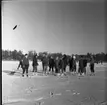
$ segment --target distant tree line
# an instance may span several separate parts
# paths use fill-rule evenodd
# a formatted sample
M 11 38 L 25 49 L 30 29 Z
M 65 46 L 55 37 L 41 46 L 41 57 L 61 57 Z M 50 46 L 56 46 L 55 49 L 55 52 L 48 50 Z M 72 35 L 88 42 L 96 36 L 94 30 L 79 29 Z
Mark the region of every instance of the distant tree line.
M 23 54 L 22 51 L 18 51 L 16 50 L 12 51 L 8 50 L 2 50 L 2 60 L 19 60 L 20 57 L 24 55 Z
M 20 60 L 23 56 L 23 52 L 21 50 L 17 51 L 17 50 L 12 51 L 8 50 L 2 50 L 2 60 Z M 76 60 L 78 61 L 80 57 L 81 56 L 87 59 L 88 61 L 92 55 L 97 63 L 102 62 L 107 62 L 107 53 L 104 53 L 102 52 L 100 53 L 95 54 L 89 53 L 83 55 L 73 54 L 76 56 Z M 43 52 L 39 52 L 38 55 L 38 60 L 41 60 L 44 54 L 47 54 L 49 56 L 47 57 L 53 56 L 53 58 L 56 58 L 58 55 L 58 57 L 62 57 L 63 54 L 61 53 L 53 53 Z M 32 60 L 34 53 L 33 49 L 32 51 L 28 51 L 28 56 L 30 60 Z M 69 60 L 69 57 L 72 55 L 66 55 Z

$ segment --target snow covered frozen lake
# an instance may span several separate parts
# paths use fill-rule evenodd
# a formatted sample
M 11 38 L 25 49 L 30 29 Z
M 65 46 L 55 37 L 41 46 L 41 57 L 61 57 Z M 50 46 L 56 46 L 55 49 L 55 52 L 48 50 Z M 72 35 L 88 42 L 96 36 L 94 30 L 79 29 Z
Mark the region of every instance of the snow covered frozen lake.
M 20 61 L 2 61 L 2 71 L 5 70 L 10 70 L 8 71 L 16 70 L 18 66 L 19 62 Z M 38 62 L 39 64 L 38 68 L 39 70 L 42 69 L 42 63 L 40 62 Z M 29 70 L 30 70 L 34 69 L 32 67 L 32 61 L 28 62 L 30 63 Z
M 40 100 L 40 101 L 44 100 L 44 105 L 50 105 L 51 102 L 55 102 L 56 105 L 64 105 L 64 101 L 65 102 L 69 103 L 66 105 L 73 105 L 70 101 L 66 101 L 71 98 L 72 100 L 76 102 L 80 100 L 84 97 L 92 96 L 93 95 L 97 100 L 98 101 L 103 101 L 105 96 L 106 90 L 105 91 L 106 82 L 105 82 L 107 79 L 105 74 L 107 69 L 107 63 L 102 64 L 104 65 L 99 64 L 95 64 L 95 68 L 96 74 L 94 77 L 86 76 L 80 79 L 77 78 L 77 76 L 68 76 L 68 78 L 65 77 L 61 79 L 62 78 L 58 78 L 55 76 L 49 76 L 45 78 L 42 76 L 41 75 L 38 79 L 38 76 L 30 78 L 23 78 L 22 79 L 21 74 L 12 76 L 5 72 L 5 71 L 9 71 L 16 70 L 19 63 L 18 61 L 2 61 L 2 100 L 4 103 L 8 103 L 13 102 L 13 104 L 7 104 L 10 105 L 35 105 L 35 103 L 35 101 L 32 101 L 36 97 L 38 99 L 39 96 Z M 55 94 L 60 94 L 59 96 L 57 95 L 49 100 L 48 99 L 44 99 L 40 98 L 46 95 L 46 98 L 50 90 L 52 90 L 56 92 Z M 77 99 L 74 93 L 74 95 L 69 93 L 71 92 L 72 93 L 74 89 L 79 92 L 79 96 Z M 41 62 L 39 62 L 38 71 L 40 70 L 40 71 L 42 70 L 42 66 Z M 29 89 L 29 87 L 33 87 L 30 89 L 34 92 L 26 93 L 26 89 L 30 90 Z M 32 63 L 30 60 L 30 64 L 29 71 L 33 71 L 32 70 Z M 90 73 L 89 67 L 89 63 L 87 67 L 87 72 Z M 18 102 L 19 103 L 14 103 L 14 101 Z M 23 100 L 25 100 L 25 103 L 23 103 Z M 85 103 L 84 105 L 90 105 Z M 34 104 L 32 104 L 30 103 L 33 102 L 34 102 Z M 67 66 L 67 71 L 69 70 Z M 26 102 L 30 100 L 30 101 L 32 102 Z M 84 84 L 86 84 L 85 86 L 84 88 Z M 22 71 L 21 69 L 18 70 Z M 69 92 L 67 91 L 68 89 L 69 91 Z M 57 98 L 54 97 L 59 97 Z M 30 73 L 32 72 L 28 72 Z M 91 92 L 88 92 L 89 91 Z

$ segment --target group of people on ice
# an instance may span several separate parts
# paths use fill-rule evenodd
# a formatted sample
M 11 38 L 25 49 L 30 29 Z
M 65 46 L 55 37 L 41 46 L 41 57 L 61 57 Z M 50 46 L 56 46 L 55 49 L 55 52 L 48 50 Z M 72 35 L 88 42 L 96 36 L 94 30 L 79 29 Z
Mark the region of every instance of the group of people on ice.
M 77 61 L 75 56 L 74 55 L 70 56 L 69 60 L 65 54 L 61 57 L 52 58 L 54 57 L 50 56 L 49 56 L 45 54 L 44 54 L 41 60 L 42 61 L 43 73 L 45 75 L 52 73 L 52 74 L 57 75 L 66 75 L 66 67 L 69 66 L 69 72 L 73 73 L 71 74 L 76 74 L 77 72 Z M 23 77 L 26 70 L 26 76 L 28 76 L 29 63 L 28 54 L 25 54 L 23 58 L 20 61 L 19 65 L 18 66 L 18 70 L 20 66 L 21 67 L 23 71 L 22 74 Z M 85 75 L 86 73 L 86 69 L 88 61 L 82 56 L 79 58 L 78 65 L 79 63 L 78 68 L 78 75 Z M 37 72 L 38 63 L 37 54 L 35 53 L 33 57 L 32 63 L 33 69 L 33 71 L 32 72 L 36 74 Z M 90 61 L 90 66 L 91 74 L 95 75 L 94 74 L 94 60 L 92 55 Z

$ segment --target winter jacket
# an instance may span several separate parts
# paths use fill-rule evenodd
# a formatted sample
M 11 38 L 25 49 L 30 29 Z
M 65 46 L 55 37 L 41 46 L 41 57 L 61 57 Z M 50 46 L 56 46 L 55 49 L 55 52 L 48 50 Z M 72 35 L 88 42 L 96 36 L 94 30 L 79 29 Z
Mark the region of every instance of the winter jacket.
M 49 66 L 54 66 L 55 64 L 54 59 L 50 58 L 49 61 Z
M 70 58 L 69 61 L 69 65 L 72 66 L 73 66 L 73 58 Z
M 43 65 L 48 66 L 49 62 L 47 57 L 44 57 L 42 61 Z
M 33 60 L 32 66 L 37 66 L 38 64 L 36 56 L 35 57 L 34 55 Z
M 59 62 L 59 68 L 62 69 L 62 59 L 60 59 Z
M 86 67 L 87 65 L 87 60 L 85 58 L 83 61 L 83 66 Z
M 23 60 L 23 65 L 29 65 L 29 61 L 28 58 L 24 57 Z
M 62 66 L 65 67 L 67 66 L 67 60 L 65 56 L 62 60 Z
M 80 59 L 79 62 L 79 67 L 82 68 L 83 68 L 83 59 Z
M 55 68 L 59 68 L 59 66 L 60 60 L 58 59 L 56 60 L 55 61 Z

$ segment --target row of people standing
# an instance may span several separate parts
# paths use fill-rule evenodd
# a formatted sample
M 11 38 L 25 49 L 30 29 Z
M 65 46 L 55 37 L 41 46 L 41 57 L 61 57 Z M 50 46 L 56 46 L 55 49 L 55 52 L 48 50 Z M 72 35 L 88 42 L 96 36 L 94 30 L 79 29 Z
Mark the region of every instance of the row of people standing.
M 49 66 L 49 73 L 52 72 L 52 74 L 57 73 L 65 73 L 66 71 L 67 62 L 67 58 L 66 55 L 62 55 L 64 56 L 60 58 L 58 57 L 55 58 L 55 60 L 52 56 L 48 58 L 47 54 L 46 56 L 45 54 L 42 59 L 42 65 L 44 74 L 47 74 L 48 69 L 47 69 Z
M 74 74 L 75 73 L 77 73 L 77 61 L 75 56 L 73 55 L 68 59 L 66 55 L 65 54 L 61 57 L 56 57 L 55 60 L 52 56 L 48 58 L 46 54 L 46 57 L 45 54 L 42 60 L 43 72 L 46 74 L 48 66 L 49 66 L 49 72 L 56 73 L 66 74 L 66 67 L 69 66 L 69 71 Z M 86 73 L 86 69 L 88 61 L 87 59 L 82 56 L 79 58 L 79 59 L 78 74 L 81 75 L 85 75 Z M 93 75 L 95 71 L 94 68 L 94 58 L 91 56 L 89 63 L 90 61 L 90 70 Z
M 86 76 L 86 72 L 87 70 L 86 69 L 88 61 L 87 59 L 82 56 L 81 56 L 79 60 L 79 66 L 78 71 L 79 75 L 84 75 L 85 74 Z M 95 64 L 94 59 L 92 55 L 91 58 L 89 60 L 89 68 L 90 66 L 91 75 L 95 75 L 94 64 L 94 62 Z
M 69 59 L 69 61 L 66 55 L 65 54 L 61 57 L 56 57 L 55 60 L 52 56 L 50 57 L 49 57 L 46 55 L 43 56 L 41 60 L 42 61 L 43 73 L 46 74 L 47 74 L 48 68 L 49 66 L 49 74 L 51 71 L 54 75 L 55 72 L 57 74 L 58 73 L 67 75 L 66 74 L 66 68 L 68 64 L 69 68 L 69 71 L 73 73 L 74 73 L 78 72 L 76 71 L 77 67 L 76 60 L 76 58 L 73 54 Z M 23 77 L 26 70 L 26 74 L 28 77 L 28 73 L 29 63 L 28 56 L 26 53 L 24 57 L 21 61 L 20 59 L 20 63 L 18 67 L 19 69 L 20 65 L 23 70 L 22 75 Z M 79 75 L 86 74 L 87 60 L 85 59 L 81 56 L 79 60 L 79 66 L 78 71 Z M 37 59 L 37 54 L 34 54 L 33 59 L 32 65 L 33 67 L 33 71 L 31 71 L 36 73 L 37 71 L 38 62 Z M 90 64 L 90 69 L 92 74 L 94 74 L 94 61 L 93 57 L 91 57 Z

